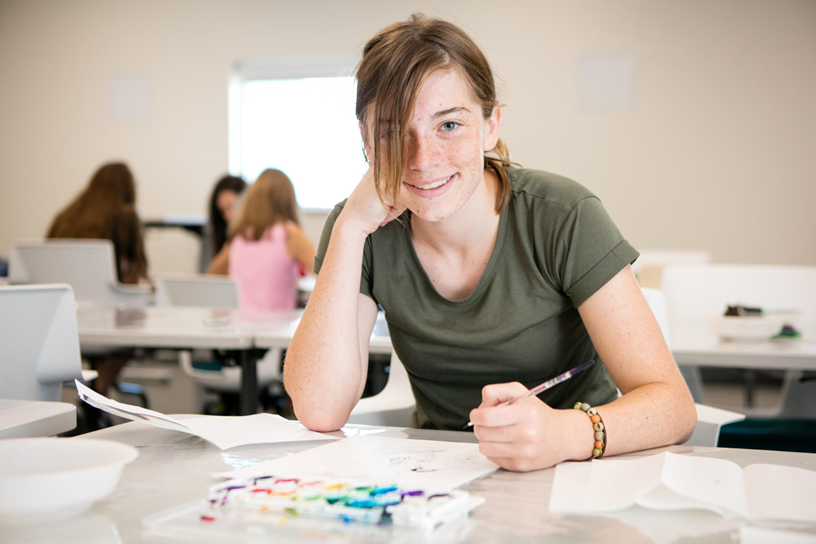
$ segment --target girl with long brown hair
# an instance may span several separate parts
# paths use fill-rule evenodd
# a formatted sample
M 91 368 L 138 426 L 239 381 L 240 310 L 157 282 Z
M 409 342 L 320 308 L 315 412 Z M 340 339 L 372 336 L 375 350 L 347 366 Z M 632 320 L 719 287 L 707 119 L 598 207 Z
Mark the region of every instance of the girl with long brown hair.
M 263 309 L 293 309 L 297 304 L 297 280 L 300 267 L 312 269 L 315 250 L 314 246 L 299 226 L 296 199 L 293 184 L 281 170 L 266 169 L 246 191 L 240 211 L 229 227 L 227 235 L 228 241 L 213 261 L 207 272 L 215 274 L 227 274 L 236 280 L 239 286 L 239 299 L 242 308 Z
M 547 467 L 568 459 L 585 459 L 681 442 L 691 434 L 697 417 L 693 401 L 629 266 L 638 256 L 593 194 L 578 183 L 550 173 L 513 167 L 499 136 L 501 112 L 490 67 L 482 51 L 462 30 L 446 21 L 415 16 L 382 30 L 365 45 L 357 74 L 357 115 L 370 167 L 349 198 L 334 209 L 327 220 L 315 260 L 318 281 L 287 353 L 285 384 L 300 422 L 311 429 L 325 431 L 341 428 L 361 395 L 366 381 L 368 343 L 379 305 L 384 309 L 393 347 L 409 374 L 416 402 L 415 425 L 460 431 L 471 420 L 483 454 L 504 468 L 523 471 Z M 503 405 L 526 394 L 529 389 L 592 358 L 599 362 L 564 384 L 522 402 Z
M 133 176 L 127 165 L 120 162 L 103 164 L 94 174 L 87 186 L 69 205 L 56 216 L 47 232 L 46 238 L 91 239 L 108 239 L 113 242 L 116 260 L 116 268 L 119 282 L 133 284 L 147 278 L 147 260 L 145 256 L 141 222 L 136 212 L 135 206 L 136 194 Z
M 120 162 L 103 164 L 94 174 L 85 189 L 55 217 L 47 233 L 47 238 L 88 239 L 110 239 L 114 247 L 117 274 L 120 282 L 134 284 L 147 279 L 147 260 L 145 256 L 141 222 L 135 208 L 136 195 L 134 178 L 127 165 Z M 121 369 L 133 354 L 133 350 L 124 350 L 89 359 L 99 374 L 93 386 L 100 393 L 107 395 L 109 387 L 114 384 Z

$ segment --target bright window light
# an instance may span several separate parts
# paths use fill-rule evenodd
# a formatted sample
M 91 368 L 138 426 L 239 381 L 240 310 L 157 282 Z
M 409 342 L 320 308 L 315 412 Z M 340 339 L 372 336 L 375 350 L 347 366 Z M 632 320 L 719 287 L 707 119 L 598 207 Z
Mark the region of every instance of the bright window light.
M 355 114 L 356 84 L 354 77 L 311 77 L 292 79 L 255 79 L 242 82 L 240 112 L 240 174 L 250 183 L 266 168 L 275 168 L 283 171 L 292 180 L 300 208 L 309 209 L 329 209 L 349 195 L 367 169 L 362 150 L 361 139 Z

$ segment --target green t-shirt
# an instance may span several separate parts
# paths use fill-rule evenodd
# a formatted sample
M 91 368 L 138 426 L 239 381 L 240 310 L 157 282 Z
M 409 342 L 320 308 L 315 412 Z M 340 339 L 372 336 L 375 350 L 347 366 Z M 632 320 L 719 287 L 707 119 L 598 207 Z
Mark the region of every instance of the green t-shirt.
M 595 366 L 538 397 L 553 408 L 571 408 L 577 400 L 598 406 L 616 398 L 616 386 L 602 364 L 576 308 L 640 255 L 623 237 L 596 196 L 574 181 L 547 172 L 509 167 L 512 195 L 500 217 L 499 230 L 491 258 L 475 290 L 464 300 L 452 301 L 438 294 L 415 253 L 410 231 L 410 211 L 402 215 L 402 222 L 393 221 L 368 236 L 364 248 L 360 291 L 383 307 L 394 349 L 407 370 L 417 405 L 415 425 L 424 428 L 463 430 L 470 411 L 480 404 L 484 385 L 517 381 L 531 388 L 594 357 Z M 315 260 L 315 273 L 320 270 L 334 224 L 345 202 L 338 204 L 327 218 Z

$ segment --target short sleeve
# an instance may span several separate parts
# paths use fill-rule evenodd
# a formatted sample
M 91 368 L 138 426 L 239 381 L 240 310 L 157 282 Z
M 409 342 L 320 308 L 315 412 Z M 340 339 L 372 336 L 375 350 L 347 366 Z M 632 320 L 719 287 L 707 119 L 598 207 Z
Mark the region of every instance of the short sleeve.
M 581 199 L 570 212 L 566 218 L 557 240 L 557 265 L 563 289 L 576 308 L 582 304 L 610 280 L 627 265 L 633 263 L 640 254 L 624 238 L 599 200 L 594 195 Z
M 324 225 L 314 261 L 313 270 L 315 274 L 319 274 L 327 251 L 334 225 L 344 206 L 345 200 L 339 204 L 335 206 L 328 216 Z M 370 234 L 365 241 L 364 252 L 362 258 L 362 269 L 360 285 L 360 292 L 377 302 L 373 294 L 372 269 L 372 242 Z

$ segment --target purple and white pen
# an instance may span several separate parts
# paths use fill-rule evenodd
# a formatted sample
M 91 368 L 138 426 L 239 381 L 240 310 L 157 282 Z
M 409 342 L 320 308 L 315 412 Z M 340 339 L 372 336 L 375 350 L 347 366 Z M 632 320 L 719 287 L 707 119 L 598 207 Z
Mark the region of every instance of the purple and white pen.
M 517 403 L 539 394 L 569 379 L 578 373 L 592 366 L 595 362 L 594 360 L 590 360 L 564 373 L 549 380 L 530 390 L 524 395 L 516 399 L 499 404 L 498 406 L 504 406 Z M 473 426 L 473 422 L 468 422 L 467 427 Z

